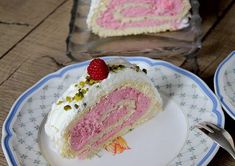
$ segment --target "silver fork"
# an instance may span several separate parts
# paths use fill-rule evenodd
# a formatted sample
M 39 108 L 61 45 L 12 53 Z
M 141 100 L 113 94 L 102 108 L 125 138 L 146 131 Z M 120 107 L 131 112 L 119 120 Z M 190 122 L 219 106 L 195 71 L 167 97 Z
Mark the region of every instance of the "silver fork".
M 208 136 L 220 146 L 224 149 L 235 159 L 235 151 L 234 144 L 233 140 L 231 136 L 226 130 L 221 128 L 217 126 L 212 123 L 208 122 L 203 122 L 196 125 L 195 126 Z

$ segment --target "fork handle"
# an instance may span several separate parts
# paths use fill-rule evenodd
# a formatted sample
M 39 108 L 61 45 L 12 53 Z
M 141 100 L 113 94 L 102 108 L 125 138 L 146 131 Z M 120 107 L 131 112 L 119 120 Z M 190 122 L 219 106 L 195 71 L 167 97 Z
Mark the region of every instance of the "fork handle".
M 225 150 L 235 159 L 235 149 L 233 147 L 225 137 L 222 137 L 225 139 L 221 139 L 224 141 L 217 141 L 219 140 L 216 141 L 220 146 L 221 147 Z
M 233 149 L 229 149 L 228 151 L 229 153 L 233 158 L 234 160 L 235 158 L 235 150 Z

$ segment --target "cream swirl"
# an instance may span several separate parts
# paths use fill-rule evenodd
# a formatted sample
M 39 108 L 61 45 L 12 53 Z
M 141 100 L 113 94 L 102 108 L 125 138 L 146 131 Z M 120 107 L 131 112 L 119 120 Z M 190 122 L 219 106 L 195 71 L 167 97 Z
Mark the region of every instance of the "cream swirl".
M 189 9 L 184 6 L 185 0 L 134 0 L 136 1 L 130 0 L 113 0 L 106 4 L 105 3 L 106 8 L 100 15 L 97 19 L 97 24 L 103 27 L 111 29 L 123 29 L 131 27 L 140 27 L 160 25 L 165 24 L 170 22 L 173 24 L 178 24 L 179 20 L 181 20 L 183 16 L 187 14 Z

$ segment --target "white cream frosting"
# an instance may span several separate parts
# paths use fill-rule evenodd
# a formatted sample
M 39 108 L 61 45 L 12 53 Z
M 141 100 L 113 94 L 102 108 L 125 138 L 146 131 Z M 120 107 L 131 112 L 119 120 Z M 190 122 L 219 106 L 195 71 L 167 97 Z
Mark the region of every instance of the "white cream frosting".
M 137 72 L 133 71 L 134 70 L 129 67 L 134 66 L 128 62 L 121 59 L 117 59 L 106 63 L 110 64 L 108 65 L 119 64 L 126 66 L 126 67 L 116 72 L 109 72 L 108 77 L 100 82 L 95 84 L 91 86 L 87 85 L 83 88 L 89 88 L 88 92 L 84 96 L 82 100 L 78 102 L 74 101 L 70 102 L 70 103 L 65 100 L 67 96 L 73 97 L 76 93 L 80 87 L 75 87 L 76 84 L 80 82 L 85 80 L 87 75 L 86 71 L 84 75 L 75 83 L 70 86 L 58 100 L 58 101 L 52 105 L 52 108 L 48 116 L 47 121 L 45 125 L 45 131 L 50 140 L 53 144 L 54 147 L 59 153 L 64 143 L 63 140 L 63 136 L 66 128 L 70 123 L 77 115 L 81 111 L 84 109 L 83 103 L 86 103 L 88 108 L 93 105 L 97 102 L 97 96 L 102 96 L 103 94 L 107 94 L 113 90 L 113 86 L 118 84 L 126 80 L 141 81 L 154 86 L 150 79 L 147 77 L 145 73 L 141 72 Z M 71 110 L 65 111 L 63 107 L 69 104 L 72 108 Z M 154 89 L 157 98 L 161 101 L 160 95 L 155 88 Z M 75 103 L 79 105 L 79 109 L 76 109 L 74 106 Z M 58 105 L 57 102 L 61 101 L 62 99 L 64 102 Z

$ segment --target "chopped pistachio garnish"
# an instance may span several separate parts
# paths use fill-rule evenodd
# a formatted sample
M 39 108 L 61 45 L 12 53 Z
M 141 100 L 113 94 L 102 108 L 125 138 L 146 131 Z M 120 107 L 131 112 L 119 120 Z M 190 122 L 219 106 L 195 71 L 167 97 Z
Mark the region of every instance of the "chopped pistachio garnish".
M 88 84 L 89 84 L 89 80 L 86 80 L 85 83 Z
M 84 92 L 83 94 L 81 87 L 78 91 L 78 93 L 76 93 L 73 99 L 77 101 L 80 101 L 84 96 Z
M 78 102 L 79 101 L 83 98 L 80 94 L 79 96 L 79 93 L 76 93 L 74 97 L 74 100 Z
M 64 106 L 64 110 L 67 111 L 73 108 L 69 105 L 65 105 L 67 106 Z
M 85 103 L 83 103 L 83 106 L 86 107 L 88 105 Z
M 121 69 L 126 67 L 123 65 L 118 65 L 118 69 Z
M 86 86 L 85 85 L 85 82 L 83 81 L 82 81 L 78 84 L 82 87 Z
M 82 93 L 85 94 L 87 93 L 88 89 L 89 88 L 85 89 L 82 89 Z
M 141 71 L 145 73 L 146 74 L 147 74 L 147 70 L 146 69 L 142 69 L 142 71 L 139 66 L 135 65 L 132 67 L 131 68 L 133 69 L 137 72 Z
M 89 81 L 89 85 L 92 85 L 98 82 L 98 81 L 90 79 L 92 80 Z
M 59 101 L 55 104 L 59 105 L 63 103 L 63 101 L 61 100 Z
M 135 67 L 137 72 L 139 72 L 140 71 L 140 67 L 138 66 Z
M 66 98 L 67 103 L 68 102 L 72 102 L 72 98 L 68 96 Z
M 80 105 L 76 104 L 73 106 L 77 109 L 80 107 L 78 106 Z
M 146 69 L 142 69 L 142 71 L 146 74 L 147 74 L 147 70 Z
M 90 76 L 86 76 L 86 81 L 89 80 L 90 80 Z
M 85 83 L 89 85 L 92 85 L 99 82 L 99 81 L 91 79 L 89 75 L 88 77 L 87 75 Z
M 109 66 L 109 70 L 113 72 L 117 72 L 115 71 L 120 70 L 126 67 L 123 65 L 111 65 L 113 66 Z

